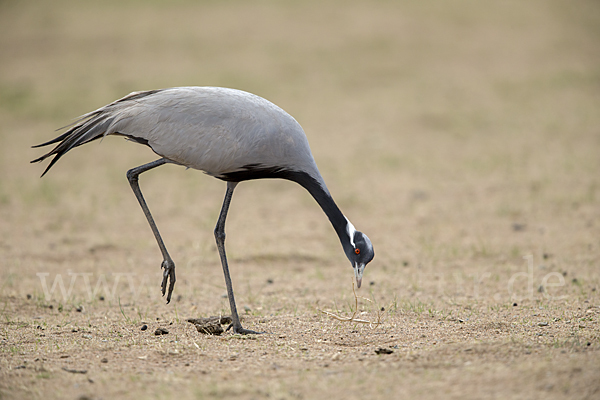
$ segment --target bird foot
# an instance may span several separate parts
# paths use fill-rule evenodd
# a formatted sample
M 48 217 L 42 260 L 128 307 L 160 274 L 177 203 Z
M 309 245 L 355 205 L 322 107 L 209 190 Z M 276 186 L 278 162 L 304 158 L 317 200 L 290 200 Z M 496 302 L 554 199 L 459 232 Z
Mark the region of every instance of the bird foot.
M 263 334 L 263 332 L 258 332 L 250 330 L 244 328 L 240 325 L 236 326 L 232 323 L 227 327 L 225 331 L 227 332 L 231 329 L 234 334 L 239 334 L 243 335 L 252 334 Z
M 160 268 L 164 269 L 163 274 L 163 279 L 161 285 L 162 295 L 164 296 L 167 292 L 167 305 L 171 301 L 171 297 L 174 287 L 176 281 L 175 270 L 175 265 L 171 258 L 163 260 Z M 167 281 L 171 281 L 169 282 L 168 293 L 167 291 Z

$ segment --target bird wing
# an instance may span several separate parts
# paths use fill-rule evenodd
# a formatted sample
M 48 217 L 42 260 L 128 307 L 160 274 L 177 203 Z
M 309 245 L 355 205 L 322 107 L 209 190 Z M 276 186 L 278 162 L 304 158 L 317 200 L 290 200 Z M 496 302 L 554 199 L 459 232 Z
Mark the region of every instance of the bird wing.
M 50 156 L 55 155 L 44 174 L 67 152 L 73 148 L 108 135 L 121 135 L 147 145 L 157 154 L 175 162 L 217 176 L 246 169 L 250 165 L 259 165 L 264 168 L 278 167 L 318 172 L 305 135 L 299 124 L 287 113 L 269 101 L 246 92 L 232 89 L 204 87 L 181 87 L 132 93 L 103 107 L 82 116 L 72 124 L 67 132 L 50 141 L 35 147 L 59 143 L 54 149 L 32 162 L 41 161 Z

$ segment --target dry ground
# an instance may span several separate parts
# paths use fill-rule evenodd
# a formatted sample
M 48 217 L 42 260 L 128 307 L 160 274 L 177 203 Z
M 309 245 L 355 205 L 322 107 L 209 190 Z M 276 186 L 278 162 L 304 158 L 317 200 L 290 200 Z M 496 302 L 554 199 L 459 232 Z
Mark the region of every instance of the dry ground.
M 252 399 L 369 398 L 600 398 L 600 111 L 600 5 L 595 1 L 464 1 L 442 2 L 174 2 L 2 1 L 0 8 L 0 399 L 226 398 Z M 335 321 L 318 310 L 349 316 L 355 311 L 351 270 L 330 225 L 314 201 L 296 184 L 273 181 L 242 183 L 235 194 L 227 228 L 234 288 L 246 327 L 267 333 L 254 337 L 200 335 L 185 319 L 228 313 L 223 279 L 212 233 L 225 189 L 223 182 L 169 165 L 143 176 L 142 187 L 177 266 L 178 278 L 174 301 L 166 306 L 158 291 L 161 255 L 125 178 L 125 170 L 155 158 L 146 148 L 112 138 L 77 149 L 61 160 L 45 178 L 37 179 L 44 166 L 27 163 L 42 152 L 28 147 L 54 137 L 53 130 L 81 114 L 135 90 L 183 85 L 221 85 L 248 90 L 274 101 L 295 116 L 304 127 L 321 170 L 343 212 L 375 243 L 376 258 L 367 269 L 357 311 L 360 318 L 383 322 L 377 326 Z M 154 336 L 157 327 L 167 328 L 168 335 Z M 375 354 L 379 348 L 393 350 L 392 354 Z

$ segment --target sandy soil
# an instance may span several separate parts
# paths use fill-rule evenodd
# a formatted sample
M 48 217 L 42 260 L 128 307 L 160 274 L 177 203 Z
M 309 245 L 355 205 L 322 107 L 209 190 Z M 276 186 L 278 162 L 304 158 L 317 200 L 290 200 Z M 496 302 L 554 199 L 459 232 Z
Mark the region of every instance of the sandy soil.
M 561 398 L 591 399 L 600 398 L 600 180 L 600 50 L 600 7 L 596 2 L 518 1 L 486 3 L 466 0 L 433 5 L 420 2 L 183 2 L 1 2 L 0 16 L 0 399 L 237 398 L 241 399 L 382 398 Z M 131 91 L 183 85 L 232 86 L 264 96 L 287 110 L 304 126 L 319 167 L 342 211 L 374 242 L 376 257 L 366 270 L 363 287 L 353 295 L 351 269 L 325 216 L 305 190 L 293 183 L 273 181 L 241 183 L 235 193 L 227 224 L 227 247 L 236 297 L 245 327 L 266 333 L 256 336 L 203 336 L 185 319 L 229 314 L 223 278 L 212 232 L 226 185 L 195 171 L 167 165 L 142 176 L 140 184 L 177 267 L 178 278 L 173 301 L 167 306 L 159 293 L 161 255 L 124 175 L 127 170 L 155 158 L 145 147 L 111 138 L 73 150 L 40 180 L 43 165 L 27 163 L 42 152 L 29 146 L 51 139 L 56 128 Z M 322 311 L 374 322 L 369 324 L 336 320 Z M 154 335 L 159 327 L 169 334 Z

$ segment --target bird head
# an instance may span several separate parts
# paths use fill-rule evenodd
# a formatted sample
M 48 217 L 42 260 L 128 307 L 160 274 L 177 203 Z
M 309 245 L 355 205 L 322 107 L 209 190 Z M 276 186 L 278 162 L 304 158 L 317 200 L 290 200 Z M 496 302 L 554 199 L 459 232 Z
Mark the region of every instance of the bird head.
M 372 244 L 369 238 L 363 233 L 359 231 L 354 231 L 352 237 L 350 245 L 346 247 L 346 254 L 351 263 L 354 270 L 357 285 L 360 289 L 365 266 L 374 258 L 374 252 Z

